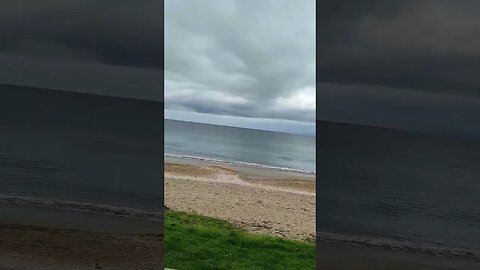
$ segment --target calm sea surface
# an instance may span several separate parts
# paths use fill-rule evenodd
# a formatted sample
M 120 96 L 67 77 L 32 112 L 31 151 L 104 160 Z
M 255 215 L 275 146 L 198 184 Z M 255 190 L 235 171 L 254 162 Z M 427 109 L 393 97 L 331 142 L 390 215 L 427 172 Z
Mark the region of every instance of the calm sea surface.
M 161 109 L 161 103 L 105 97 L 15 86 L 0 86 L 0 202 L 23 204 L 137 217 L 142 218 L 161 218 L 163 195 L 163 176 L 162 165 L 163 155 Z
M 359 244 L 397 249 L 414 250 L 448 256 L 457 256 L 480 260 L 480 140 L 453 139 L 385 129 L 323 122 L 317 122 L 318 134 L 317 211 L 317 236 L 326 241 L 353 242 Z
M 274 132 L 248 129 L 195 123 L 171 120 L 165 120 L 165 156 L 179 158 L 198 159 L 222 163 L 247 166 L 271 168 L 275 169 L 308 173 L 315 173 L 315 137 L 303 136 Z

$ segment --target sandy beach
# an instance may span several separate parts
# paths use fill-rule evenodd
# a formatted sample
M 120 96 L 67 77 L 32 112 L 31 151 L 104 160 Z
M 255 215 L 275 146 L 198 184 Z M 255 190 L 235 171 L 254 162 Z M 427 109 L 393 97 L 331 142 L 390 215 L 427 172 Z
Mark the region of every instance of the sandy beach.
M 165 164 L 165 205 L 172 210 L 185 211 L 227 220 L 250 231 L 289 238 L 312 241 L 315 236 L 315 187 L 314 176 L 252 168 L 228 166 L 198 162 L 170 160 Z M 385 269 L 412 270 L 456 269 L 461 270 L 478 269 L 480 264 L 474 261 L 444 258 L 416 252 L 385 250 L 378 248 L 332 243 L 317 243 L 317 268 L 327 270 L 381 270 Z
M 385 250 L 359 246 L 354 246 L 342 244 L 326 243 L 319 243 L 317 246 L 317 269 L 328 270 L 423 270 L 474 270 L 479 269 L 480 263 L 472 261 L 431 256 L 432 255 L 410 252 L 402 252 L 389 250 Z
M 38 207 L 0 204 L 0 210 L 3 214 L 0 218 L 0 270 L 25 270 L 29 269 L 50 270 L 71 269 L 75 270 L 92 269 L 161 269 L 162 239 L 162 224 L 158 222 L 88 213 Z
M 188 164 L 170 161 L 165 164 L 165 206 L 172 210 L 190 212 L 226 220 L 255 233 L 262 233 L 294 239 L 314 241 L 315 237 L 315 176 L 286 172 L 243 167 L 234 167 L 204 163 Z

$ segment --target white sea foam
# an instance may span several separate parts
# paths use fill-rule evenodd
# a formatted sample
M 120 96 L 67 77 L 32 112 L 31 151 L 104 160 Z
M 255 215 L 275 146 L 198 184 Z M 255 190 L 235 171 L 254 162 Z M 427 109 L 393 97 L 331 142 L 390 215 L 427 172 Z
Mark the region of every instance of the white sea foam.
M 264 169 L 269 169 L 290 172 L 306 174 L 310 174 L 314 175 L 315 171 L 308 170 L 283 167 L 272 166 L 253 163 L 237 161 L 229 161 L 211 158 L 194 156 L 189 155 L 169 154 L 165 153 L 164 156 L 168 158 L 185 159 L 195 160 L 199 161 L 203 161 L 211 163 L 227 165 L 238 166 L 257 168 Z
M 346 235 L 322 232 L 317 234 L 317 239 L 322 242 L 329 243 L 336 243 L 375 248 L 398 251 L 404 251 L 424 253 L 436 256 L 452 258 L 459 258 L 472 260 L 480 262 L 480 252 L 479 247 L 451 247 L 446 245 L 429 243 L 425 243 L 384 238 L 364 237 L 365 236 Z
M 156 221 L 162 221 L 163 217 L 162 213 L 149 211 L 128 207 L 94 203 L 73 201 L 30 197 L 26 196 L 6 195 L 0 195 L 0 203 L 5 203 L 25 205 L 51 208 L 75 211 L 96 213 L 101 214 L 116 216 L 149 220 Z

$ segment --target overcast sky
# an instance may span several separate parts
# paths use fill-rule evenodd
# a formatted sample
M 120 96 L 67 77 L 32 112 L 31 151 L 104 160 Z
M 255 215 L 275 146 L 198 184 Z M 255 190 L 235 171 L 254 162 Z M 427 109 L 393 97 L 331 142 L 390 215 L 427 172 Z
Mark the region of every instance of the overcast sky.
M 163 26 L 161 1 L 153 0 L 136 1 L 132 0 L 52 0 L 46 1 L 13 0 L 0 3 L 0 32 L 2 36 L 0 44 L 0 83 L 24 85 L 97 94 L 163 101 L 162 87 L 163 81 L 162 36 Z
M 317 119 L 441 133 L 480 137 L 480 15 L 480 1 L 470 0 L 449 1 L 445 0 L 398 0 L 394 1 L 356 0 L 318 1 L 317 56 Z
M 264 122 L 266 129 L 313 134 L 315 117 L 315 0 L 294 1 L 284 0 L 212 0 L 198 1 L 190 0 L 182 1 L 166 0 L 165 5 L 165 104 L 168 111 L 167 117 L 203 122 L 235 125 L 236 121 L 253 128 Z
M 228 115 L 232 123 L 239 121 L 250 127 L 267 126 L 271 129 L 306 134 L 314 134 L 315 102 L 315 9 L 313 0 L 291 1 L 232 1 L 228 0 L 204 1 L 166 1 L 165 32 L 165 50 L 163 51 L 163 38 L 162 1 L 152 0 L 61 0 L 39 1 L 17 0 L 2 2 L 0 12 L 0 32 L 3 38 L 0 44 L 0 83 L 14 84 L 160 101 L 167 99 L 166 106 L 172 118 L 201 121 L 198 115 L 203 115 L 206 123 L 215 121 L 217 115 Z M 163 78 L 163 59 L 165 64 L 165 97 L 162 92 Z
M 292 1 L 168 0 L 165 4 L 165 96 L 168 115 L 185 120 L 203 118 L 221 119 L 216 115 L 229 115 L 231 120 L 256 123 L 289 123 L 303 132 L 312 132 L 315 107 L 318 119 L 435 132 L 446 132 L 480 136 L 480 15 L 480 2 L 475 0 L 394 0 L 388 1 L 362 0 L 317 1 L 319 13 L 315 15 L 315 1 Z M 161 1 L 153 0 L 56 0 L 44 1 L 14 0 L 2 2 L 0 10 L 0 82 L 162 101 L 163 65 Z M 318 63 L 315 68 L 315 43 Z M 318 104 L 314 101 L 316 85 Z M 315 16 L 319 27 L 315 29 Z

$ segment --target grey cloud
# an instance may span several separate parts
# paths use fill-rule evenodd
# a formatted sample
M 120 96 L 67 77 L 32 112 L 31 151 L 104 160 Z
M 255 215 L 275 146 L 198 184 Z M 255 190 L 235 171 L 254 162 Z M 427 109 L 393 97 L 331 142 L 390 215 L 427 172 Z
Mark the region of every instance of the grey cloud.
M 0 31 L 2 38 L 0 45 L 0 53 L 36 57 L 67 59 L 96 62 L 107 64 L 161 69 L 162 63 L 162 34 L 163 27 L 161 13 L 161 1 L 150 0 L 138 1 L 127 0 L 105 1 L 83 0 L 67 0 L 37 1 L 17 0 L 4 2 L 0 11 Z
M 403 129 L 431 133 L 480 138 L 480 130 L 478 126 L 480 111 L 480 34 L 480 1 L 417 0 L 367 1 L 341 0 L 318 2 L 317 55 L 317 119 L 324 120 Z
M 165 22 L 165 85 L 166 107 L 172 109 L 182 109 L 205 113 L 264 118 L 272 118 L 307 121 L 314 121 L 315 108 L 314 104 L 315 66 L 314 1 L 235 1 L 166 1 Z M 314 105 L 307 107 L 284 106 L 282 100 L 291 98 L 293 100 L 309 97 Z
M 173 120 L 188 121 L 204 123 L 217 125 L 232 126 L 255 129 L 267 130 L 280 132 L 291 133 L 301 135 L 315 136 L 315 123 L 309 122 L 302 122 L 286 120 L 272 119 L 255 118 L 232 116 L 197 113 L 194 112 L 170 110 L 166 109 L 165 112 L 165 117 Z
M 163 101 L 163 97 L 161 89 L 161 73 L 155 69 L 146 69 L 124 66 L 114 66 L 92 62 L 82 62 L 70 60 L 35 58 L 0 54 L 0 83 L 5 84 L 19 85 L 87 93 L 100 95 L 115 96 L 156 101 Z
M 480 3 L 476 1 L 448 1 L 420 0 L 418 1 L 334 1 L 320 1 L 318 16 L 320 22 L 317 31 L 317 81 L 334 83 L 380 85 L 388 87 L 413 89 L 438 93 L 450 93 L 462 95 L 480 95 L 480 79 L 476 75 L 480 69 L 480 18 L 478 14 Z
M 480 127 L 477 123 L 480 112 L 480 98 L 447 94 L 434 94 L 411 89 L 401 89 L 379 86 L 322 83 L 318 83 L 317 87 L 318 91 L 317 118 L 332 121 L 393 128 L 464 137 L 480 137 Z

